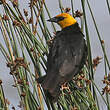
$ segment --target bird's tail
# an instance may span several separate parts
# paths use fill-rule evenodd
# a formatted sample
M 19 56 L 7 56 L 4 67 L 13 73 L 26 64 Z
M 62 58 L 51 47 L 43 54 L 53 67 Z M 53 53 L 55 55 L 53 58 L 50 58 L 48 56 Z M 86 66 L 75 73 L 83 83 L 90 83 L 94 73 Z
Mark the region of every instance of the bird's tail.
M 43 76 L 37 79 L 37 82 L 40 83 L 43 88 L 46 92 L 45 92 L 48 97 L 51 101 L 56 102 L 57 101 L 60 94 L 60 87 L 58 82 L 60 81 L 54 79 L 58 79 L 56 78 L 50 78 L 52 79 L 48 78 L 45 74 L 45 76 Z

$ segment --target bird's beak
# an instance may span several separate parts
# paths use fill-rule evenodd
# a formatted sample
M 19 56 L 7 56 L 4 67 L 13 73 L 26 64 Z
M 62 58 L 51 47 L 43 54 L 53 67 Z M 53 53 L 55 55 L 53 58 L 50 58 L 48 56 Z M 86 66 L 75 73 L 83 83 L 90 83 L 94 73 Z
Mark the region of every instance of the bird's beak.
M 59 20 L 55 17 L 52 18 L 50 18 L 50 19 L 46 21 L 53 22 L 57 23 L 58 21 Z

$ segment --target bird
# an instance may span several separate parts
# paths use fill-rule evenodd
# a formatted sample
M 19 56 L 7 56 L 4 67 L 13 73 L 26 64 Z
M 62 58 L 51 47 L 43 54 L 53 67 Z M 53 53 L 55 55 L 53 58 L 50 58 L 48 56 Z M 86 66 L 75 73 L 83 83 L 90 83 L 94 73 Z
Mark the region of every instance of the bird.
M 45 91 L 50 94 L 52 100 L 56 102 L 61 92 L 61 86 L 66 82 L 68 82 L 73 79 L 73 77 L 79 73 L 83 67 L 86 62 L 87 58 L 87 47 L 86 42 L 84 38 L 84 34 L 82 33 L 78 23 L 76 19 L 68 13 L 62 13 L 46 21 L 57 23 L 61 28 L 61 30 L 57 32 L 56 33 L 55 37 L 49 49 L 49 53 L 47 57 L 47 68 L 46 75 L 43 76 L 37 79 L 38 83 L 40 83 L 42 87 Z

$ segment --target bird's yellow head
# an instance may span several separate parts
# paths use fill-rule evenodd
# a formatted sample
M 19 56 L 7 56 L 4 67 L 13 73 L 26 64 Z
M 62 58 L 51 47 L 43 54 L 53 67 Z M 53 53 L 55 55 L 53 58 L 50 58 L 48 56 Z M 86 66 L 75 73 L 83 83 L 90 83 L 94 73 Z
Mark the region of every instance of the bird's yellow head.
M 53 22 L 54 22 L 60 25 L 61 28 L 64 28 L 72 25 L 76 23 L 77 22 L 70 14 L 66 13 L 62 13 L 58 15 L 48 20 L 48 21 Z

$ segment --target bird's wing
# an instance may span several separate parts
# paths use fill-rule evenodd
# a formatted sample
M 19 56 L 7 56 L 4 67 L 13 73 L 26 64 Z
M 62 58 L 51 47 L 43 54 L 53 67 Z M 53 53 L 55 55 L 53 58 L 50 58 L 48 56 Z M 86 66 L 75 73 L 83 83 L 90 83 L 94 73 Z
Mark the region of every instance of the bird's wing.
M 75 72 L 74 70 L 77 68 L 80 63 L 82 56 L 83 47 L 80 47 L 80 44 L 72 45 L 72 48 L 70 44 L 66 44 L 64 40 L 64 39 L 61 38 L 61 34 L 60 37 L 56 37 L 56 40 L 55 38 L 52 46 L 50 49 L 50 52 L 48 57 L 47 68 L 47 74 L 50 76 L 55 74 L 52 74 L 52 72 L 56 74 L 57 75 L 65 76 L 71 73 L 71 72 Z M 80 49 L 82 50 L 79 50 Z
M 82 52 L 81 48 L 78 52 L 76 49 L 71 49 L 70 52 L 68 48 L 67 50 L 64 51 L 68 51 L 67 52 L 69 56 L 67 56 L 65 55 L 64 61 L 62 63 L 59 69 L 59 74 L 64 77 L 69 76 L 73 77 L 73 76 L 79 72 L 80 64 L 81 64 L 81 60 L 83 55 L 82 56 Z

